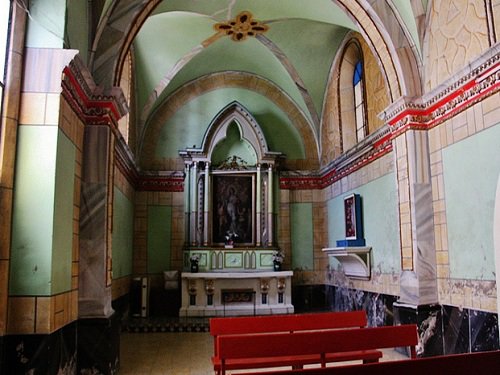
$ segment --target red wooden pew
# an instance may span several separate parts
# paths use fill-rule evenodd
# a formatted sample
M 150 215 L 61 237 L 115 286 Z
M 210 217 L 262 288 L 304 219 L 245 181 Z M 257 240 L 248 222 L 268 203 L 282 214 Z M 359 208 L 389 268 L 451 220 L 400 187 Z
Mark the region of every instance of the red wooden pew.
M 359 359 L 371 351 L 384 348 L 409 347 L 411 358 L 416 358 L 415 346 L 419 343 L 416 325 L 401 325 L 371 328 L 307 331 L 287 333 L 281 333 L 222 335 L 217 337 L 218 353 L 216 360 L 220 361 L 220 373 L 224 375 L 227 370 L 291 366 L 293 368 L 299 368 L 307 364 L 319 364 L 324 368 L 328 362 L 348 361 Z M 379 357 L 366 361 L 378 361 Z
M 210 319 L 210 333 L 214 338 L 214 354 L 212 361 L 216 372 L 220 371 L 220 360 L 218 356 L 217 337 L 222 335 L 289 332 L 338 329 L 343 328 L 362 328 L 367 326 L 367 320 L 366 311 L 358 311 L 312 313 L 298 314 L 255 316 L 234 317 L 214 318 Z M 371 361 L 375 361 L 382 357 L 382 352 L 377 350 L 363 352 L 363 356 L 355 359 L 362 359 L 367 362 Z
M 438 356 L 404 360 L 342 366 L 288 370 L 267 371 L 259 372 L 252 372 L 252 375 L 382 375 L 393 374 L 416 375 L 490 375 L 500 373 L 500 349 L 496 351 Z

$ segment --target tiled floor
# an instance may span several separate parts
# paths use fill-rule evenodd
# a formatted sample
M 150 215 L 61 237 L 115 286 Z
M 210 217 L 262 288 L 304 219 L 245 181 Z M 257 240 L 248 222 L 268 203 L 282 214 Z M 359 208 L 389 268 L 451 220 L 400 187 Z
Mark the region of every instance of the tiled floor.
M 121 340 L 121 367 L 118 375 L 132 374 L 137 375 L 200 375 L 213 374 L 210 357 L 213 352 L 213 342 L 209 333 L 182 332 L 178 333 L 170 333 L 157 332 L 153 333 L 123 333 Z
M 121 339 L 121 367 L 118 373 L 120 375 L 130 374 L 139 375 L 201 375 L 214 374 L 210 358 L 213 352 L 213 340 L 208 332 L 158 332 L 136 333 L 123 332 Z M 384 351 L 383 360 L 392 360 L 406 358 L 393 350 Z

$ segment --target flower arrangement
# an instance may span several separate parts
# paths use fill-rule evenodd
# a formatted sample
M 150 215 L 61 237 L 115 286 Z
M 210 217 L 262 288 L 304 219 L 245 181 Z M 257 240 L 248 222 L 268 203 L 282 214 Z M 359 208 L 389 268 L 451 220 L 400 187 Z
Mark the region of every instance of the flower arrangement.
M 198 254 L 192 254 L 190 257 L 191 264 L 192 263 L 198 263 L 200 259 L 200 255 Z
M 280 264 L 284 261 L 285 255 L 281 250 L 276 250 L 274 251 L 273 252 L 273 262 L 276 263 L 280 263 Z
M 227 231 L 225 236 L 226 240 L 226 244 L 231 245 L 235 242 L 238 235 L 236 232 L 231 231 Z

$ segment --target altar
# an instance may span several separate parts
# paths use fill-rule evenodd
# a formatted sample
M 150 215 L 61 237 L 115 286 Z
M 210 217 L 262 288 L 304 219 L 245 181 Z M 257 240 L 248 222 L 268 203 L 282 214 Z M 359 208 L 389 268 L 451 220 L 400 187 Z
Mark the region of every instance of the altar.
M 179 313 L 179 317 L 202 317 L 248 315 L 288 314 L 294 312 L 294 308 L 291 302 L 291 279 L 293 275 L 293 271 L 272 271 L 268 272 L 201 272 L 197 273 L 183 272 L 181 276 L 182 282 L 182 305 Z
M 178 151 L 184 162 L 184 211 L 185 241 L 182 258 L 184 272 L 181 276 L 181 301 L 179 317 L 278 314 L 293 313 L 294 309 L 291 301 L 292 271 L 280 271 L 284 255 L 276 240 L 277 173 L 282 154 L 269 149 L 259 124 L 236 102 L 221 111 L 209 127 L 199 148 L 195 146 Z M 275 262 L 279 263 L 276 269 Z

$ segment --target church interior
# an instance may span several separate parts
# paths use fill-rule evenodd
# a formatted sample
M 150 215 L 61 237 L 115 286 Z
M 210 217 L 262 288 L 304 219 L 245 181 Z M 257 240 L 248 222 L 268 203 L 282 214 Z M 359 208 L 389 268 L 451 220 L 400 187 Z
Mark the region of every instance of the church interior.
M 370 327 L 412 323 L 418 327 L 420 357 L 499 350 L 500 199 L 500 0 L 204 0 L 7 0 L 0 5 L 0 212 L 0 374 L 114 374 L 120 371 L 120 343 L 126 330 L 151 331 L 150 321 L 164 322 L 161 330 L 182 330 L 183 324 L 203 332 L 210 317 L 364 310 Z

